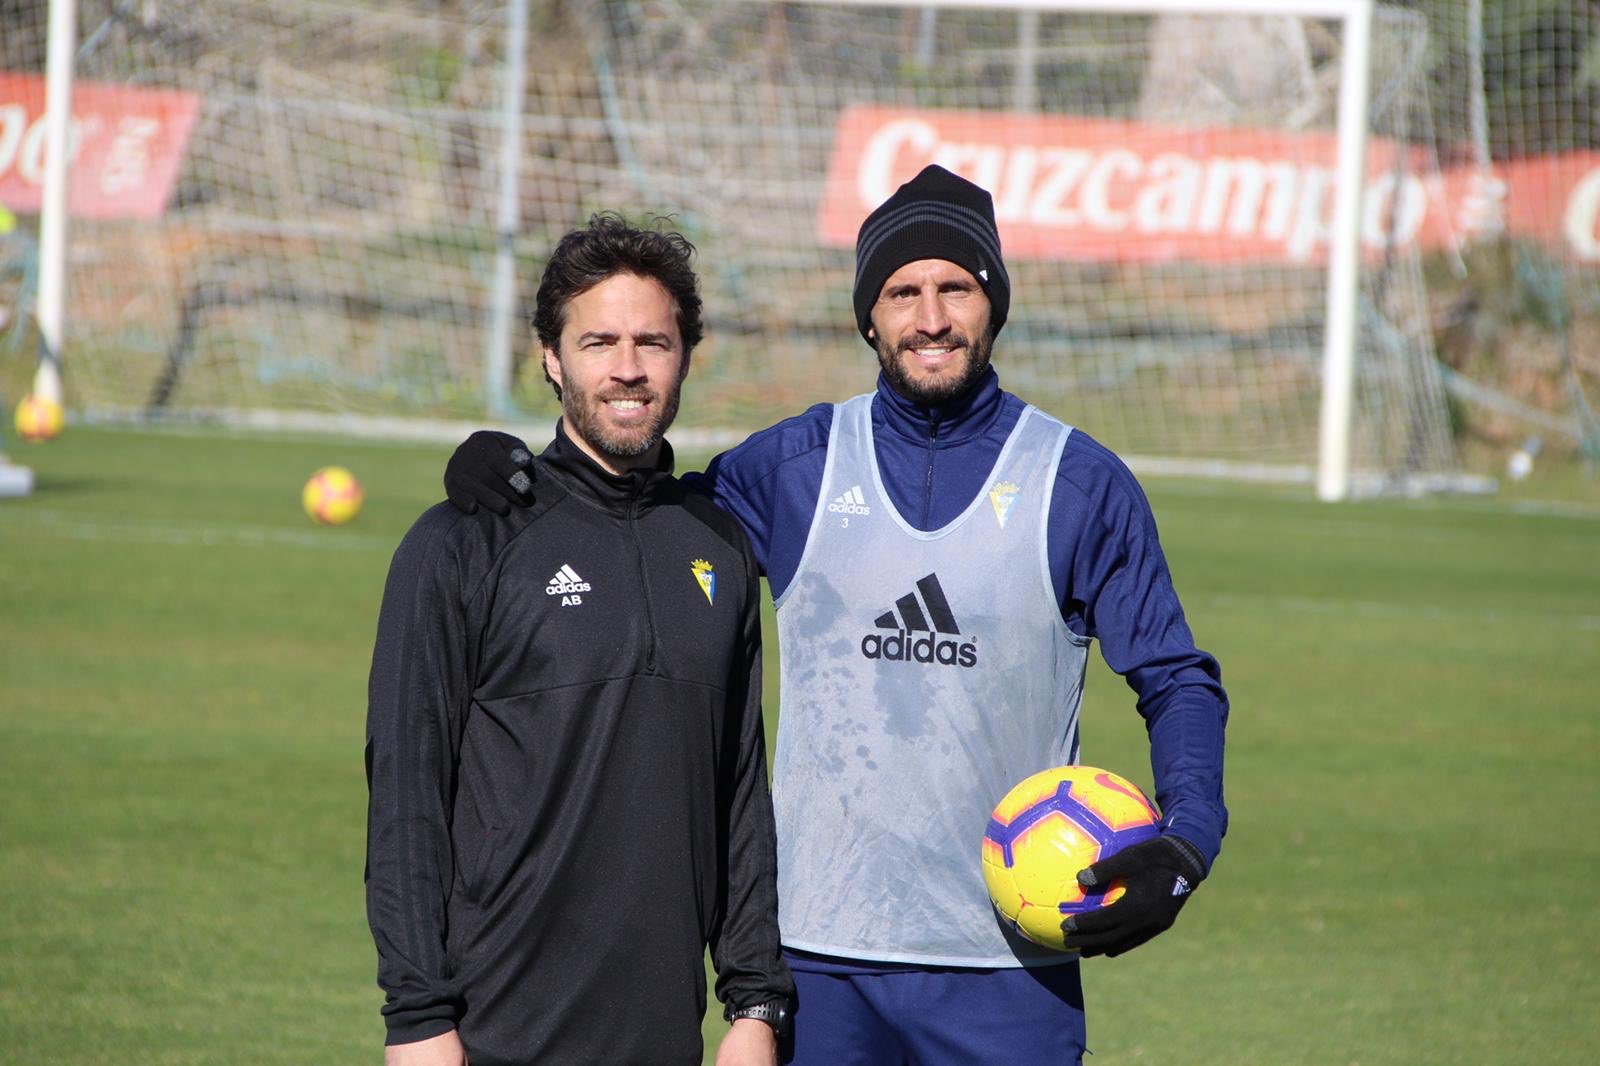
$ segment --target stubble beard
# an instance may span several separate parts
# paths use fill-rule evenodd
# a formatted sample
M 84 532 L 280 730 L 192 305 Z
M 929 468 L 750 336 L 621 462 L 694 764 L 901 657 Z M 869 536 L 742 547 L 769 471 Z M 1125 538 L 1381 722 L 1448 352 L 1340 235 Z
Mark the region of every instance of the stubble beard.
M 601 454 L 614 459 L 633 459 L 645 454 L 661 442 L 678 414 L 681 389 L 675 386 L 664 396 L 651 390 L 621 390 L 601 396 L 580 391 L 568 385 L 562 393 L 563 416 L 570 430 Z M 608 425 L 603 416 L 607 400 L 631 399 L 647 402 L 654 416 L 637 427 L 622 429 Z
M 987 370 L 991 360 L 993 337 L 986 328 L 978 343 L 974 344 L 963 334 L 951 332 L 937 339 L 915 332 L 892 346 L 880 337 L 875 341 L 881 368 L 886 378 L 898 394 L 915 403 L 930 407 L 939 405 L 964 394 L 974 386 Z M 907 371 L 903 354 L 913 348 L 935 344 L 955 344 L 966 352 L 965 365 L 957 376 L 928 381 L 913 379 Z

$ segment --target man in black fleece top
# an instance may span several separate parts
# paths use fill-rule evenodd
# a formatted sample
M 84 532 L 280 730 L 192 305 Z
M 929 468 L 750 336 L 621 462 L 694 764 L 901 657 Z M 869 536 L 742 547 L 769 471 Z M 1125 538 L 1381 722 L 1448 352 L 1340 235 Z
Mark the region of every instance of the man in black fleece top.
M 772 1064 L 794 986 L 779 951 L 772 814 L 762 738 L 758 569 L 739 523 L 674 479 L 666 433 L 702 326 L 690 245 L 678 234 L 633 228 L 616 216 L 601 215 L 557 244 L 539 289 L 535 324 L 563 414 L 555 442 L 537 460 L 540 502 L 503 517 L 438 505 L 423 514 L 396 551 L 384 594 L 370 681 L 366 756 L 369 790 L 367 909 L 378 952 L 390 1064 L 699 1063 L 705 998 L 702 959 L 708 944 L 717 970 L 716 992 L 735 1024 L 719 1050 L 718 1064 Z

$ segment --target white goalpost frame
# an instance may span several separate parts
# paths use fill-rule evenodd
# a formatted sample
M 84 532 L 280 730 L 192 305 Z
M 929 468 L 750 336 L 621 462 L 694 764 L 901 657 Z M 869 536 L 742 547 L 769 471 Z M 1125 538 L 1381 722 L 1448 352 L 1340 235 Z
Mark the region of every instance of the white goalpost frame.
M 485 413 L 492 418 L 506 417 L 514 413 L 510 400 L 513 358 L 512 346 L 512 324 L 516 302 L 516 287 L 514 248 L 519 225 L 520 191 L 518 186 L 523 100 L 526 90 L 526 61 L 528 14 L 528 0 L 511 0 L 508 12 L 501 122 L 495 263 L 490 315 L 491 319 L 485 359 Z
M 1361 220 L 1365 179 L 1372 15 L 1376 0 L 801 0 L 828 6 L 857 6 L 986 9 L 1011 12 L 1056 12 L 1073 11 L 1120 14 L 1278 15 L 1339 21 L 1342 40 L 1336 133 L 1338 144 L 1334 217 L 1330 233 L 1317 464 L 1315 474 L 1316 494 L 1323 501 L 1347 500 L 1351 495 L 1350 438 L 1352 429 Z
M 72 86 L 76 43 L 76 0 L 50 0 L 47 44 L 45 166 L 40 222 L 39 278 L 35 316 L 44 346 L 32 389 L 37 397 L 61 403 L 62 393 L 59 368 L 64 338 L 66 228 L 69 215 L 67 200 Z
M 50 0 L 47 45 L 46 98 L 46 156 L 40 217 L 40 272 L 35 311 L 44 349 L 33 381 L 33 394 L 62 403 L 61 367 L 64 339 L 66 232 L 71 209 L 67 203 L 71 102 L 76 46 L 76 0 Z M 512 368 L 511 335 L 516 306 L 514 244 L 519 224 L 519 172 L 523 96 L 526 88 L 526 50 L 529 0 L 508 0 L 506 50 L 501 103 L 501 143 L 499 147 L 495 253 L 488 333 L 485 349 L 485 409 L 490 418 L 504 418 L 512 414 L 509 397 Z M 350 420 L 351 428 L 360 433 L 360 420 Z M 392 428 L 391 424 L 377 418 L 372 424 Z
M 1318 413 L 1317 460 L 1282 465 L 1225 459 L 1124 457 L 1138 470 L 1314 484 L 1318 498 L 1335 501 L 1366 492 L 1369 478 L 1352 470 L 1356 414 L 1355 377 L 1360 315 L 1361 228 L 1366 170 L 1371 47 L 1377 0 L 798 0 L 818 7 L 920 9 L 924 39 L 938 10 L 972 10 L 1017 14 L 1019 33 L 1044 13 L 1064 13 L 1280 16 L 1337 22 L 1343 38 L 1337 99 L 1335 193 L 1321 303 L 1324 315 L 1317 394 Z M 521 160 L 518 82 L 528 75 L 503 60 L 497 104 L 499 134 L 494 247 L 478 354 L 489 423 L 521 421 L 505 389 L 513 357 L 508 344 L 515 299 L 513 247 L 505 236 L 519 227 L 515 180 Z M 45 240 L 38 312 L 46 355 L 39 372 L 45 387 L 59 389 L 54 376 L 64 348 L 65 234 L 70 210 L 65 196 L 69 108 L 52 106 L 53 139 L 47 166 L 52 166 L 41 224 Z M 50 0 L 50 99 L 70 88 L 74 55 L 73 0 Z M 335 410 L 318 414 L 312 423 L 329 432 L 414 436 L 418 420 Z M 283 413 L 224 403 L 189 408 L 186 419 L 196 424 L 290 426 Z M 1021 68 L 1012 88 L 1013 106 L 1026 111 L 1038 104 Z M 522 0 L 505 0 L 504 19 L 510 37 L 516 37 Z M 147 414 L 123 416 L 117 408 L 89 404 L 89 417 L 138 421 Z M 717 447 L 743 438 L 743 431 L 707 428 L 707 439 Z

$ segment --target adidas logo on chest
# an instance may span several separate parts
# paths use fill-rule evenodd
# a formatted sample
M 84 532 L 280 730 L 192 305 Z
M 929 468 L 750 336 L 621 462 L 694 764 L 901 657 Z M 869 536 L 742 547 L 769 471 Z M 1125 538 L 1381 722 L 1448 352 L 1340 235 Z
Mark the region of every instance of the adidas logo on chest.
M 584 580 L 568 564 L 564 564 L 547 583 L 545 591 L 548 596 L 562 595 L 561 607 L 582 605 L 582 594 L 591 591 L 591 584 Z

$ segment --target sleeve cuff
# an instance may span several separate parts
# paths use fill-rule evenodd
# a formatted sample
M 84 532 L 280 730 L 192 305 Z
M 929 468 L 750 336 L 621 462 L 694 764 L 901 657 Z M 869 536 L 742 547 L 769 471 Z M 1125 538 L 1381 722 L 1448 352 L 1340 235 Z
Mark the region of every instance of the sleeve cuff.
M 442 1017 L 398 1018 L 391 1015 L 386 1018 L 387 1028 L 385 1046 L 393 1046 L 413 1043 L 439 1036 L 456 1029 L 457 1025 L 455 1019 Z
M 1198 847 L 1184 836 L 1169 831 L 1163 834 L 1164 839 L 1170 842 L 1182 865 L 1186 868 L 1184 872 L 1190 875 L 1191 879 L 1196 885 L 1209 874 L 1209 864 Z

